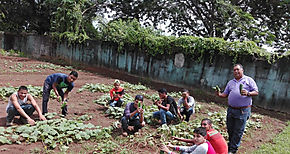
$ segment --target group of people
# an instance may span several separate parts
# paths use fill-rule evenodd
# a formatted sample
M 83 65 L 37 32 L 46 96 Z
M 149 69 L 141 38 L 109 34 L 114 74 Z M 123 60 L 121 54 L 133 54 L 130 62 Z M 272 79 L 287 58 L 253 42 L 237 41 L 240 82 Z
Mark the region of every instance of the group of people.
M 201 122 L 201 127 L 196 128 L 194 131 L 194 139 L 184 139 L 173 137 L 173 139 L 186 142 L 193 144 L 192 146 L 185 147 L 169 145 L 162 145 L 160 150 L 169 153 L 173 153 L 170 149 L 187 153 L 236 153 L 240 144 L 246 124 L 246 122 L 250 117 L 252 101 L 252 96 L 258 96 L 258 88 L 255 82 L 251 77 L 244 75 L 243 65 L 237 63 L 233 68 L 234 79 L 230 80 L 227 84 L 223 93 L 217 90 L 216 95 L 223 98 L 228 98 L 228 105 L 226 122 L 229 139 L 228 145 L 220 133 L 212 128 L 212 121 L 209 119 L 203 119 Z M 20 86 L 18 92 L 12 94 L 9 98 L 7 109 L 7 126 L 11 126 L 15 115 L 19 115 L 24 123 L 28 123 L 34 125 L 35 121 L 30 117 L 35 110 L 38 112 L 40 120 L 46 120 L 45 116 L 42 116 L 47 113 L 47 106 L 51 90 L 53 89 L 57 97 L 60 102 L 67 102 L 68 94 L 74 87 L 74 82 L 78 77 L 78 72 L 72 71 L 69 75 L 58 73 L 53 74 L 48 76 L 44 82 L 43 91 L 42 113 L 32 96 L 28 92 L 27 86 Z M 161 125 L 167 125 L 174 119 L 179 118 L 188 122 L 191 116 L 194 112 L 195 102 L 194 98 L 190 95 L 188 90 L 184 89 L 182 92 L 182 96 L 177 103 L 175 101 L 171 96 L 167 95 L 167 90 L 163 88 L 158 90 L 159 99 L 153 102 L 158 108 L 160 110 L 153 113 L 153 118 L 159 119 Z M 133 103 L 127 103 L 124 111 L 124 115 L 121 119 L 121 122 L 124 136 L 138 132 L 138 130 L 145 126 L 143 105 L 143 95 L 136 95 Z M 120 87 L 120 81 L 116 80 L 114 83 L 114 87 L 110 90 L 110 106 L 114 107 L 118 107 L 122 106 L 123 102 L 122 98 L 124 94 L 124 88 Z M 63 115 L 67 115 L 67 106 L 61 109 Z M 62 88 L 66 88 L 66 92 L 63 92 Z M 26 103 L 30 100 L 31 104 Z
M 8 104 L 6 108 L 7 115 L 6 120 L 6 126 L 11 126 L 13 125 L 13 121 L 15 116 L 20 116 L 20 121 L 24 124 L 29 123 L 29 124 L 34 126 L 35 122 L 31 117 L 31 116 L 36 109 L 37 112 L 40 120 L 46 120 L 45 116 L 44 115 L 48 112 L 47 107 L 50 95 L 51 90 L 53 89 L 57 98 L 57 100 L 61 103 L 65 103 L 67 102 L 68 94 L 73 88 L 74 87 L 74 83 L 73 83 L 78 77 L 78 73 L 75 71 L 70 71 L 72 72 L 68 75 L 61 73 L 55 73 L 50 75 L 45 79 L 43 88 L 42 103 L 42 113 L 34 98 L 28 92 L 28 88 L 25 86 L 20 86 L 17 92 L 13 93 L 9 98 L 8 100 Z M 67 104 L 64 104 L 62 108 L 62 113 L 65 117 L 67 114 Z M 65 92 L 64 93 L 63 89 L 66 88 Z
M 252 100 L 252 96 L 257 96 L 259 92 L 256 82 L 251 77 L 244 75 L 244 70 L 242 64 L 234 64 L 233 71 L 234 79 L 230 80 L 227 84 L 225 89 L 222 93 L 218 90 L 216 90 L 216 95 L 223 98 L 228 98 L 228 105 L 226 121 L 228 136 L 229 136 L 227 145 L 223 136 L 216 130 L 212 129 L 212 123 L 210 119 L 203 119 L 201 123 L 201 127 L 194 129 L 194 139 L 182 139 L 175 137 L 172 138 L 174 139 L 187 142 L 194 144 L 192 146 L 184 147 L 169 145 L 162 145 L 160 150 L 169 153 L 174 153 L 168 149 L 170 148 L 185 153 L 199 154 L 204 153 L 232 154 L 237 152 L 241 142 L 242 137 L 244 133 L 246 122 L 249 118 L 251 113 Z M 182 96 L 178 101 L 177 106 L 175 101 L 172 97 L 167 95 L 167 90 L 163 88 L 158 90 L 159 99 L 153 103 L 158 106 L 159 111 L 153 112 L 153 117 L 159 119 L 162 126 L 163 125 L 169 123 L 173 119 L 178 117 L 182 120 L 189 121 L 190 117 L 194 112 L 195 101 L 193 97 L 189 95 L 189 91 L 185 89 L 182 92 Z M 143 110 L 138 104 L 139 102 L 143 102 L 143 96 L 137 95 L 134 102 L 127 104 L 126 108 L 124 112 L 124 116 L 121 120 L 123 131 L 123 135 L 127 135 L 136 132 L 145 125 L 144 121 Z

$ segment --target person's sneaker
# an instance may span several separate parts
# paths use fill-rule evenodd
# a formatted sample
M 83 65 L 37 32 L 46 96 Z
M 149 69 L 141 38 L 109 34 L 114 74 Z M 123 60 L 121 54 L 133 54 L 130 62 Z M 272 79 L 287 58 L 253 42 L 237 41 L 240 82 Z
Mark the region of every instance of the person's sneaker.
M 8 127 L 13 126 L 13 121 L 9 122 L 6 122 L 6 126 Z
M 27 118 L 26 120 L 24 117 L 20 117 L 20 121 L 24 124 L 28 124 Z

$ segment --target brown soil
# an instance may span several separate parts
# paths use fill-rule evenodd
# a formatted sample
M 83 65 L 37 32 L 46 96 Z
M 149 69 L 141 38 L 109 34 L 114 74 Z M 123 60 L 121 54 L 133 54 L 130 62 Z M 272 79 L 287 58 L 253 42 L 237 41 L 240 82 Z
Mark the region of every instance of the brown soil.
M 104 84 L 112 83 L 115 78 L 132 83 L 136 83 L 140 82 L 149 86 L 153 89 L 157 89 L 163 87 L 167 88 L 170 91 L 177 91 L 183 88 L 179 87 L 142 78 L 131 75 L 113 70 L 103 68 L 83 66 L 77 69 L 82 69 L 87 71 L 79 71 L 79 78 L 75 83 L 75 87 L 69 95 L 69 113 L 67 119 L 86 114 L 94 116 L 89 122 L 95 125 L 108 126 L 116 120 L 107 118 L 103 113 L 103 107 L 92 102 L 103 94 L 99 93 L 95 93 L 87 92 L 77 93 L 77 90 L 86 83 L 106 83 Z M 50 69 L 45 69 L 37 68 L 42 72 L 14 72 L 18 62 L 23 64 L 22 70 L 31 70 L 36 68 L 31 68 L 32 65 L 41 64 L 48 64 L 47 62 L 39 61 L 27 58 L 2 56 L 0 54 L 0 86 L 13 86 L 17 87 L 21 85 L 27 85 L 42 86 L 45 79 L 50 74 L 58 72 L 67 74 L 71 71 L 67 69 L 58 69 L 54 70 Z M 239 153 L 249 153 L 259 147 L 263 143 L 272 141 L 270 140 L 285 127 L 285 122 L 290 119 L 288 114 L 265 110 L 258 108 L 254 108 L 253 111 L 265 115 L 262 121 L 264 127 L 248 134 L 244 137 Z M 200 112 L 204 115 L 206 115 L 206 111 L 214 111 L 224 107 L 226 103 L 226 100 L 218 99 L 213 95 L 202 92 L 195 88 L 191 88 L 185 87 L 191 90 L 199 103 L 202 103 L 207 106 L 204 112 Z M 12 145 L 0 145 L 0 153 L 31 153 L 39 151 L 43 153 L 43 146 L 41 142 L 29 144 L 23 143 L 19 145 L 14 144 Z M 5 109 L 7 104 L 7 100 L 0 100 L 0 127 L 5 127 L 6 119 L 5 121 L 6 115 Z M 48 107 L 49 112 L 60 112 L 60 104 L 55 100 L 50 100 Z M 70 146 L 70 150 L 73 150 L 74 153 L 84 153 L 84 144 L 75 144 L 75 143 Z M 147 147 L 138 148 L 139 153 L 153 153 Z M 37 103 L 41 108 L 41 98 L 36 98 Z M 221 105 L 211 104 L 206 102 L 217 102 Z M 94 145 L 94 143 L 85 143 L 88 147 Z M 37 117 L 37 113 L 35 112 L 33 117 Z M 154 93 L 154 90 L 150 90 L 149 93 Z M 151 103 L 147 99 L 146 103 Z M 196 115 L 191 118 L 194 118 Z

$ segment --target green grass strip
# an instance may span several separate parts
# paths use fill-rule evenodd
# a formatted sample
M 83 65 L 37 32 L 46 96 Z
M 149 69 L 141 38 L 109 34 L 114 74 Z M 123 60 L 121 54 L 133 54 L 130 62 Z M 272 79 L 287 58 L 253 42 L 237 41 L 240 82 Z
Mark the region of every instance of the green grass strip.
M 262 154 L 269 153 L 289 154 L 290 152 L 290 120 L 289 122 L 288 120 L 287 125 L 283 131 L 275 137 L 271 143 L 267 143 L 262 145 L 259 149 L 260 150 L 254 151 L 254 154 Z

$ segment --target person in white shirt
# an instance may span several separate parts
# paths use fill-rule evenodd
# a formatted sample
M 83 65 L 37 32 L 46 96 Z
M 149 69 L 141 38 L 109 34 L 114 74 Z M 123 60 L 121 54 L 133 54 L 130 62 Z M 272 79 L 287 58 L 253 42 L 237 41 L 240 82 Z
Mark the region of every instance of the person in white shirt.
M 35 121 L 30 117 L 33 113 L 36 110 L 38 113 L 40 120 L 46 120 L 46 119 L 41 112 L 40 108 L 39 107 L 33 97 L 29 94 L 28 93 L 28 88 L 25 86 L 20 86 L 17 92 L 13 93 L 9 98 L 7 107 L 6 108 L 7 115 L 6 120 L 6 126 L 11 126 L 13 125 L 13 121 L 15 116 L 20 116 L 20 120 L 24 123 L 29 123 L 30 125 L 34 125 L 35 123 Z M 30 105 L 28 102 L 29 100 L 31 103 Z
M 194 112 L 195 114 L 194 106 L 195 108 L 195 101 L 193 97 L 191 96 L 190 95 L 188 90 L 187 89 L 183 89 L 182 93 L 182 97 L 178 100 L 178 113 L 180 118 L 181 116 L 181 120 L 184 120 L 184 114 L 185 116 L 185 121 L 189 122 L 190 117 Z

